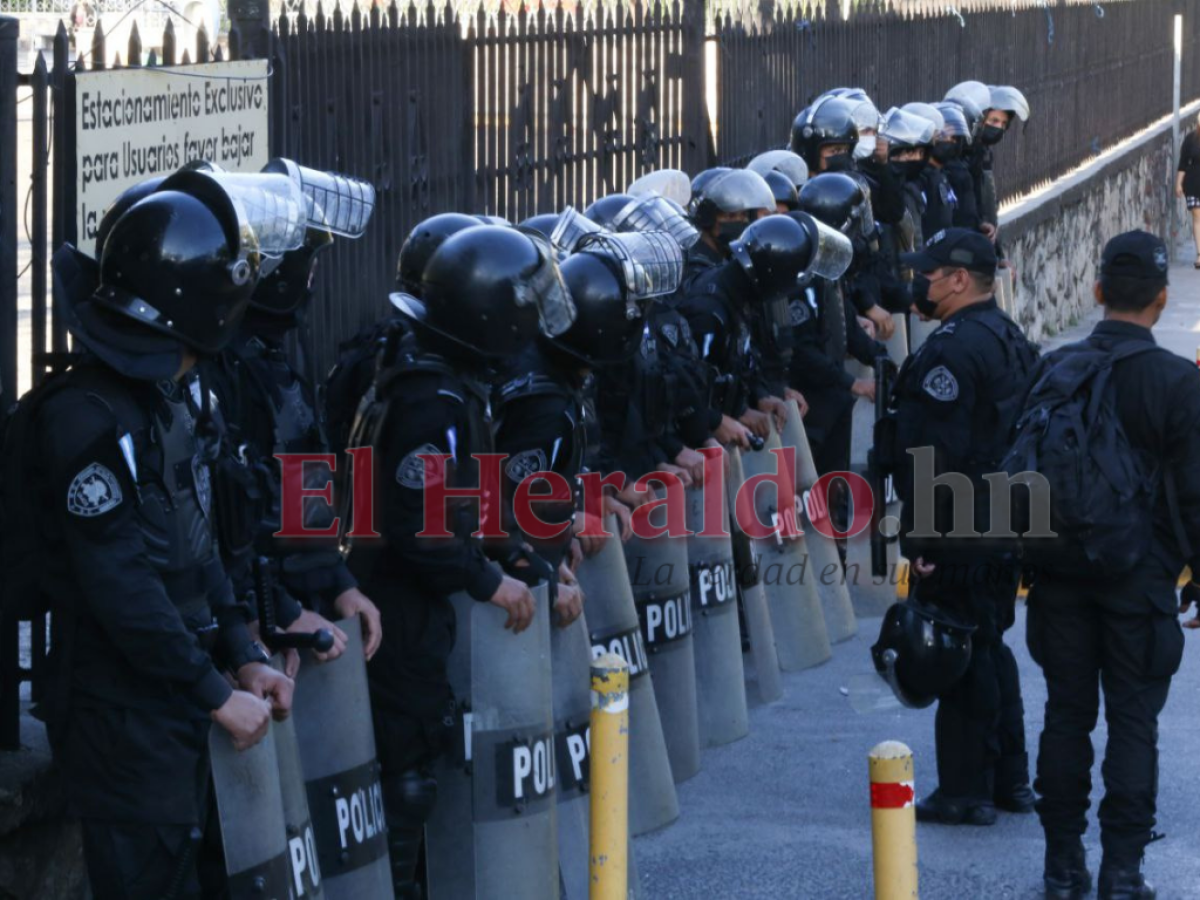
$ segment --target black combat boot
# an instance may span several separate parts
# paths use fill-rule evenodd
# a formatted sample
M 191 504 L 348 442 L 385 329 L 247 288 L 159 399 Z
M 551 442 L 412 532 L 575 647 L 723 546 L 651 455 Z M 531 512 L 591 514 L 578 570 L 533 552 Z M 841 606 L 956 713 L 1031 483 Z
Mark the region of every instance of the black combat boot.
M 1141 870 L 1141 861 L 1111 860 L 1106 853 L 1102 862 L 1099 874 L 1098 896 L 1100 900 L 1155 900 L 1157 894 L 1154 888 L 1146 882 Z
M 1028 814 L 1034 811 L 1037 798 L 1029 783 L 1028 764 L 1027 753 L 1014 756 L 1002 757 L 997 763 L 995 773 L 995 804 L 999 809 L 1018 814 Z
M 1045 900 L 1081 900 L 1092 890 L 1092 879 L 1087 867 L 1086 851 L 1080 839 L 1048 839 L 1045 857 L 1044 874 Z
M 421 900 L 424 894 L 416 878 L 424 826 L 436 803 L 437 781 L 427 772 L 415 768 L 396 776 L 384 778 L 382 783 L 388 832 L 387 838 L 394 890 L 397 900 Z
M 939 788 L 916 804 L 916 817 L 918 821 L 950 825 L 992 826 L 996 821 L 996 811 L 993 804 L 978 800 L 949 798 L 943 795 Z

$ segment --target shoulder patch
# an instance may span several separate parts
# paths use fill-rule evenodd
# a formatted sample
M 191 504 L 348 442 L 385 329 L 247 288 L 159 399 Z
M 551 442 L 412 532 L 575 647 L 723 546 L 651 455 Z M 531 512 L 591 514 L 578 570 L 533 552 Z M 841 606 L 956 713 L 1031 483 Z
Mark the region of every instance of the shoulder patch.
M 419 490 L 425 487 L 440 484 L 444 481 L 445 461 L 440 458 L 445 453 L 430 442 L 413 450 L 403 458 L 397 468 L 396 479 L 401 486 L 414 490 Z M 432 481 L 426 479 L 426 461 L 421 458 L 422 455 L 434 455 L 439 457 L 434 463 L 431 474 Z
M 947 402 L 955 401 L 959 395 L 959 385 L 953 373 L 944 365 L 939 365 L 927 373 L 922 383 L 922 389 L 936 400 Z
M 68 513 L 85 518 L 93 518 L 104 514 L 118 507 L 123 502 L 123 495 L 118 479 L 112 471 L 101 463 L 91 463 L 76 475 L 68 488 L 67 505 Z
M 522 451 L 512 456 L 506 465 L 506 474 L 514 483 L 519 484 L 529 477 L 547 469 L 547 461 L 546 456 L 542 449 L 536 448 Z

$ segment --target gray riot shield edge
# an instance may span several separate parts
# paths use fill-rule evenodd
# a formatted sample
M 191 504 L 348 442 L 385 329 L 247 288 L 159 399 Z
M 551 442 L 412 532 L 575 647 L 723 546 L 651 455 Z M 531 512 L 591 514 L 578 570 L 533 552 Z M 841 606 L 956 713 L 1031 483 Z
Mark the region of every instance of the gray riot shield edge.
M 811 490 L 818 480 L 818 476 L 810 447 L 797 404 L 792 400 L 789 404 L 789 415 L 785 431 L 785 443 L 797 447 L 797 481 L 804 511 L 803 525 L 812 572 L 815 576 L 827 632 L 831 643 L 836 644 L 848 639 L 857 632 L 857 624 L 848 586 L 835 541 L 820 532 L 814 524 L 814 519 L 828 517 L 824 498 L 812 496 Z
M 648 657 L 672 774 L 677 785 L 696 775 L 701 766 L 695 661 L 692 628 L 692 613 L 686 539 L 664 536 L 648 541 L 635 535 L 625 544 L 624 550 L 633 595 Z M 651 525 L 666 525 L 666 505 L 657 508 L 651 515 Z
M 482 900 L 521 897 L 530 900 L 558 900 L 559 872 L 557 853 L 557 787 L 550 654 L 550 609 L 546 583 L 532 588 L 537 608 L 531 625 L 520 635 L 504 628 L 506 613 L 491 604 L 479 603 L 462 592 L 451 596 L 457 619 L 456 641 L 448 662 L 448 673 L 461 713 L 461 747 L 438 763 L 438 801 L 426 828 L 426 859 L 430 900 Z
M 220 822 L 231 900 L 289 900 L 292 896 L 292 874 L 288 860 L 283 807 L 278 776 L 274 733 L 271 729 L 260 742 L 245 751 L 236 751 L 229 733 L 219 726 L 212 726 L 209 736 L 211 769 Z
M 899 576 L 899 543 L 893 540 L 886 543 L 887 571 L 884 575 L 875 575 L 872 567 L 871 532 L 869 527 L 847 539 L 846 554 L 846 565 L 851 597 L 855 614 L 863 618 L 881 618 L 897 599 L 897 587 Z M 871 483 L 868 467 L 868 452 L 873 445 L 876 414 L 874 403 L 860 398 L 856 401 L 852 414 L 851 457 L 851 470 Z M 895 516 L 898 522 L 900 512 L 899 503 L 893 500 L 887 507 L 885 514 Z M 873 373 L 861 365 L 856 372 L 856 377 L 873 378 Z
M 724 536 L 705 537 L 705 494 L 701 486 L 686 490 L 688 529 L 693 533 L 688 539 L 688 557 L 693 617 L 693 634 L 700 736 L 702 747 L 720 746 L 740 739 L 748 734 L 748 709 L 739 625 L 736 613 L 737 593 L 732 546 L 728 532 L 728 512 L 725 497 L 718 493 L 721 508 L 713 514 Z
M 753 681 L 756 685 L 760 702 L 769 703 L 782 697 L 782 680 L 773 629 L 763 585 L 757 571 L 752 585 L 746 587 L 740 573 L 735 573 L 735 578 L 738 582 L 747 635 L 750 642 L 754 673 L 747 672 L 747 681 Z M 737 526 L 734 500 L 744 481 L 743 463 L 740 449 L 731 446 L 727 492 L 731 534 Z
M 273 725 L 288 857 L 292 879 L 293 895 L 297 900 L 321 900 L 324 896 L 316 839 L 309 809 L 301 757 L 293 717 Z
M 585 616 L 581 616 L 564 630 L 551 623 L 550 644 L 555 742 L 558 778 L 558 857 L 563 900 L 587 900 L 590 881 L 590 802 L 588 793 L 590 769 L 590 717 L 591 709 L 590 680 L 591 646 Z
M 776 536 L 757 541 L 755 546 L 762 584 L 771 618 L 779 664 L 783 672 L 799 671 L 816 666 L 831 658 L 832 652 L 818 593 L 809 569 L 809 558 L 803 537 L 785 538 Z M 772 424 L 771 432 L 761 451 L 743 453 L 743 475 L 748 479 L 765 474 L 775 474 L 782 461 L 771 451 L 782 449 L 783 445 Z M 777 520 L 784 505 L 775 484 L 766 482 L 755 491 L 755 507 L 760 523 L 767 524 Z M 795 472 L 785 472 L 787 489 L 795 497 Z
M 586 595 L 586 610 L 593 657 L 611 652 L 621 657 L 630 666 L 629 823 L 631 835 L 640 835 L 663 828 L 679 817 L 679 807 L 651 672 L 631 587 L 625 558 L 619 536 L 604 541 L 601 551 L 580 563 L 577 577 Z M 619 533 L 614 515 L 607 515 L 604 521 L 605 530 L 613 536 Z
M 332 662 L 318 663 L 306 652 L 297 676 L 292 717 L 303 771 L 324 895 L 327 900 L 392 900 L 393 896 L 380 772 L 376 758 L 361 627 L 357 617 L 335 623 L 348 636 L 345 652 Z
M 929 336 L 940 327 L 941 323 L 936 320 L 924 321 L 917 315 L 913 313 L 908 315 L 909 347 L 909 355 L 915 353 L 924 343 Z

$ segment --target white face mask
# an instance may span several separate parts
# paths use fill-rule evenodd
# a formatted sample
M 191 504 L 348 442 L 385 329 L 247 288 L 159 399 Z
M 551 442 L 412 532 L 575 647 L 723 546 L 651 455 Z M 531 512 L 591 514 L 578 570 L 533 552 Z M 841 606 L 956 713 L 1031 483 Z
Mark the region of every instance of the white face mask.
M 872 156 L 875 152 L 876 148 L 876 135 L 868 135 L 859 138 L 854 149 L 853 154 L 856 159 L 865 159 Z

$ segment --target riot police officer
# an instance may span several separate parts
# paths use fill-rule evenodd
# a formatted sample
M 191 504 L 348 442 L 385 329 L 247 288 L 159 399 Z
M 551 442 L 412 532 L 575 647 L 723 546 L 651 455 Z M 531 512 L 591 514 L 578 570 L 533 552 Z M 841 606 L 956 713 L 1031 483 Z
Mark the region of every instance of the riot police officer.
M 950 824 L 990 825 L 996 821 L 996 806 L 1016 812 L 1032 812 L 1033 796 L 1028 784 L 1023 715 L 1016 661 L 1001 636 L 1013 623 L 1018 574 L 1004 548 L 987 546 L 975 534 L 990 530 L 986 474 L 996 471 L 1037 353 L 1017 327 L 997 306 L 991 291 L 997 262 L 991 243 L 979 233 L 950 228 L 933 236 L 923 251 L 902 258 L 924 280 L 931 316 L 943 323 L 905 363 L 897 379 L 886 420 L 895 438 L 877 437 L 877 445 L 891 444 L 898 493 L 903 501 L 901 546 L 916 575 L 915 598 L 975 627 L 972 657 L 965 676 L 939 700 L 935 729 L 939 787 L 917 805 L 918 820 Z M 974 489 L 971 523 L 955 522 L 950 491 L 935 492 L 930 479 L 948 472 L 968 476 Z M 955 529 L 972 537 L 950 536 Z
M 212 529 L 208 457 L 216 440 L 207 392 L 192 386 L 197 359 L 220 351 L 232 336 L 254 288 L 261 251 L 271 231 L 288 230 L 294 222 L 252 220 L 216 185 L 195 193 L 162 189 L 129 206 L 108 229 L 98 270 L 67 245 L 56 256 L 55 274 L 63 291 L 68 326 L 86 353 L 83 361 L 26 399 L 34 456 L 23 474 L 43 522 L 46 560 L 40 588 L 51 598 L 53 613 L 49 732 L 73 812 L 82 820 L 84 851 L 93 892 L 97 897 L 200 897 L 196 855 L 207 808 L 208 729 L 215 720 L 242 750 L 265 736 L 272 708 L 281 716 L 290 708 L 291 681 L 268 666 L 221 566 Z
M 831 95 L 824 95 L 799 114 L 794 121 L 791 130 L 790 149 L 804 159 L 811 175 L 827 172 L 848 172 L 854 169 L 854 151 L 860 139 L 854 113 L 859 101 Z
M 336 546 L 312 537 L 289 542 L 275 536 L 281 529 L 282 476 L 275 454 L 330 452 L 310 382 L 291 363 L 284 341 L 300 326 L 312 297 L 312 284 L 319 257 L 333 245 L 335 228 L 342 237 L 354 238 L 362 235 L 373 207 L 373 188 L 348 177 L 316 172 L 284 160 L 273 161 L 266 171 L 289 177 L 311 192 L 319 187 L 330 214 L 319 204 L 311 204 L 302 246 L 285 253 L 259 282 L 234 341 L 211 365 L 212 384 L 226 429 L 226 451 L 215 473 L 222 556 L 238 595 L 274 605 L 273 624 L 293 632 L 330 631 L 335 645 L 317 659 L 336 659 L 345 647 L 346 636 L 324 616 L 361 617 L 366 629 L 363 646 L 369 660 L 379 645 L 379 611 L 358 589 Z M 313 503 L 306 512 L 306 528 L 327 527 L 332 516 L 327 507 Z M 334 218 L 334 203 L 342 199 L 341 208 L 360 211 L 356 220 Z M 329 473 L 309 473 L 306 486 L 318 490 L 329 480 Z M 293 675 L 299 658 L 292 651 L 287 658 Z M 311 514 L 324 512 L 326 521 L 314 521 Z M 351 203 L 352 199 L 368 197 L 371 202 Z M 255 592 L 268 592 L 270 597 L 255 597 Z
M 392 294 L 392 304 L 413 329 L 385 351 L 378 377 L 364 403 L 354 439 L 375 447 L 380 506 L 375 517 L 382 538 L 351 540 L 350 568 L 382 613 L 384 641 L 368 668 L 395 886 L 399 896 L 412 897 L 421 832 L 437 798 L 430 764 L 447 749 L 455 708 L 445 665 L 454 641 L 455 616 L 448 596 L 462 590 L 479 602 L 489 602 L 508 613 L 507 627 L 520 633 L 535 616 L 534 597 L 525 583 L 503 573 L 471 536 L 481 519 L 454 505 L 445 515 L 449 538 L 420 538 L 426 527 L 426 488 L 436 483 L 452 487 L 478 486 L 478 470 L 473 454 L 488 452 L 492 447 L 488 379 L 490 367 L 523 351 L 540 328 L 555 336 L 572 322 L 573 309 L 548 246 L 513 228 L 488 226 L 463 230 L 444 241 L 424 267 L 421 301 L 407 294 Z M 481 514 L 495 500 L 481 499 Z
M 980 217 L 974 183 L 967 160 L 972 144 L 972 135 L 981 116 L 980 112 L 974 108 L 969 100 L 962 98 L 955 102 L 944 101 L 932 105 L 942 114 L 945 125 L 942 136 L 937 139 L 931 151 L 931 165 L 940 167 L 954 196 L 952 226 L 981 231 L 982 221 Z
M 684 277 L 684 289 L 688 291 L 693 280 L 708 269 L 718 266 L 729 258 L 731 243 L 738 239 L 750 222 L 776 209 L 776 199 L 770 187 L 760 175 L 750 170 L 733 169 L 714 173 L 709 177 L 703 172 L 693 183 L 693 196 L 688 209 L 692 223 L 702 236 L 688 251 Z
M 897 303 L 919 304 L 919 289 L 913 286 L 912 272 L 900 263 L 900 254 L 918 249 L 923 245 L 921 226 L 924 204 L 918 181 L 927 163 L 929 148 L 933 138 L 934 126 L 929 120 L 895 107 L 887 113 L 879 135 L 888 143 L 888 168 L 900 186 L 905 210 L 899 222 L 885 228 L 883 236 L 883 251 L 893 270 L 899 274 L 901 284 L 908 289 L 895 299 Z
M 922 103 L 910 103 L 901 108 L 932 122 L 934 129 L 927 162 L 917 181 L 924 205 L 921 222 L 922 234 L 929 235 L 953 226 L 957 199 L 943 170 L 944 163 L 953 157 L 957 147 L 947 130 L 944 114 L 935 105 Z

